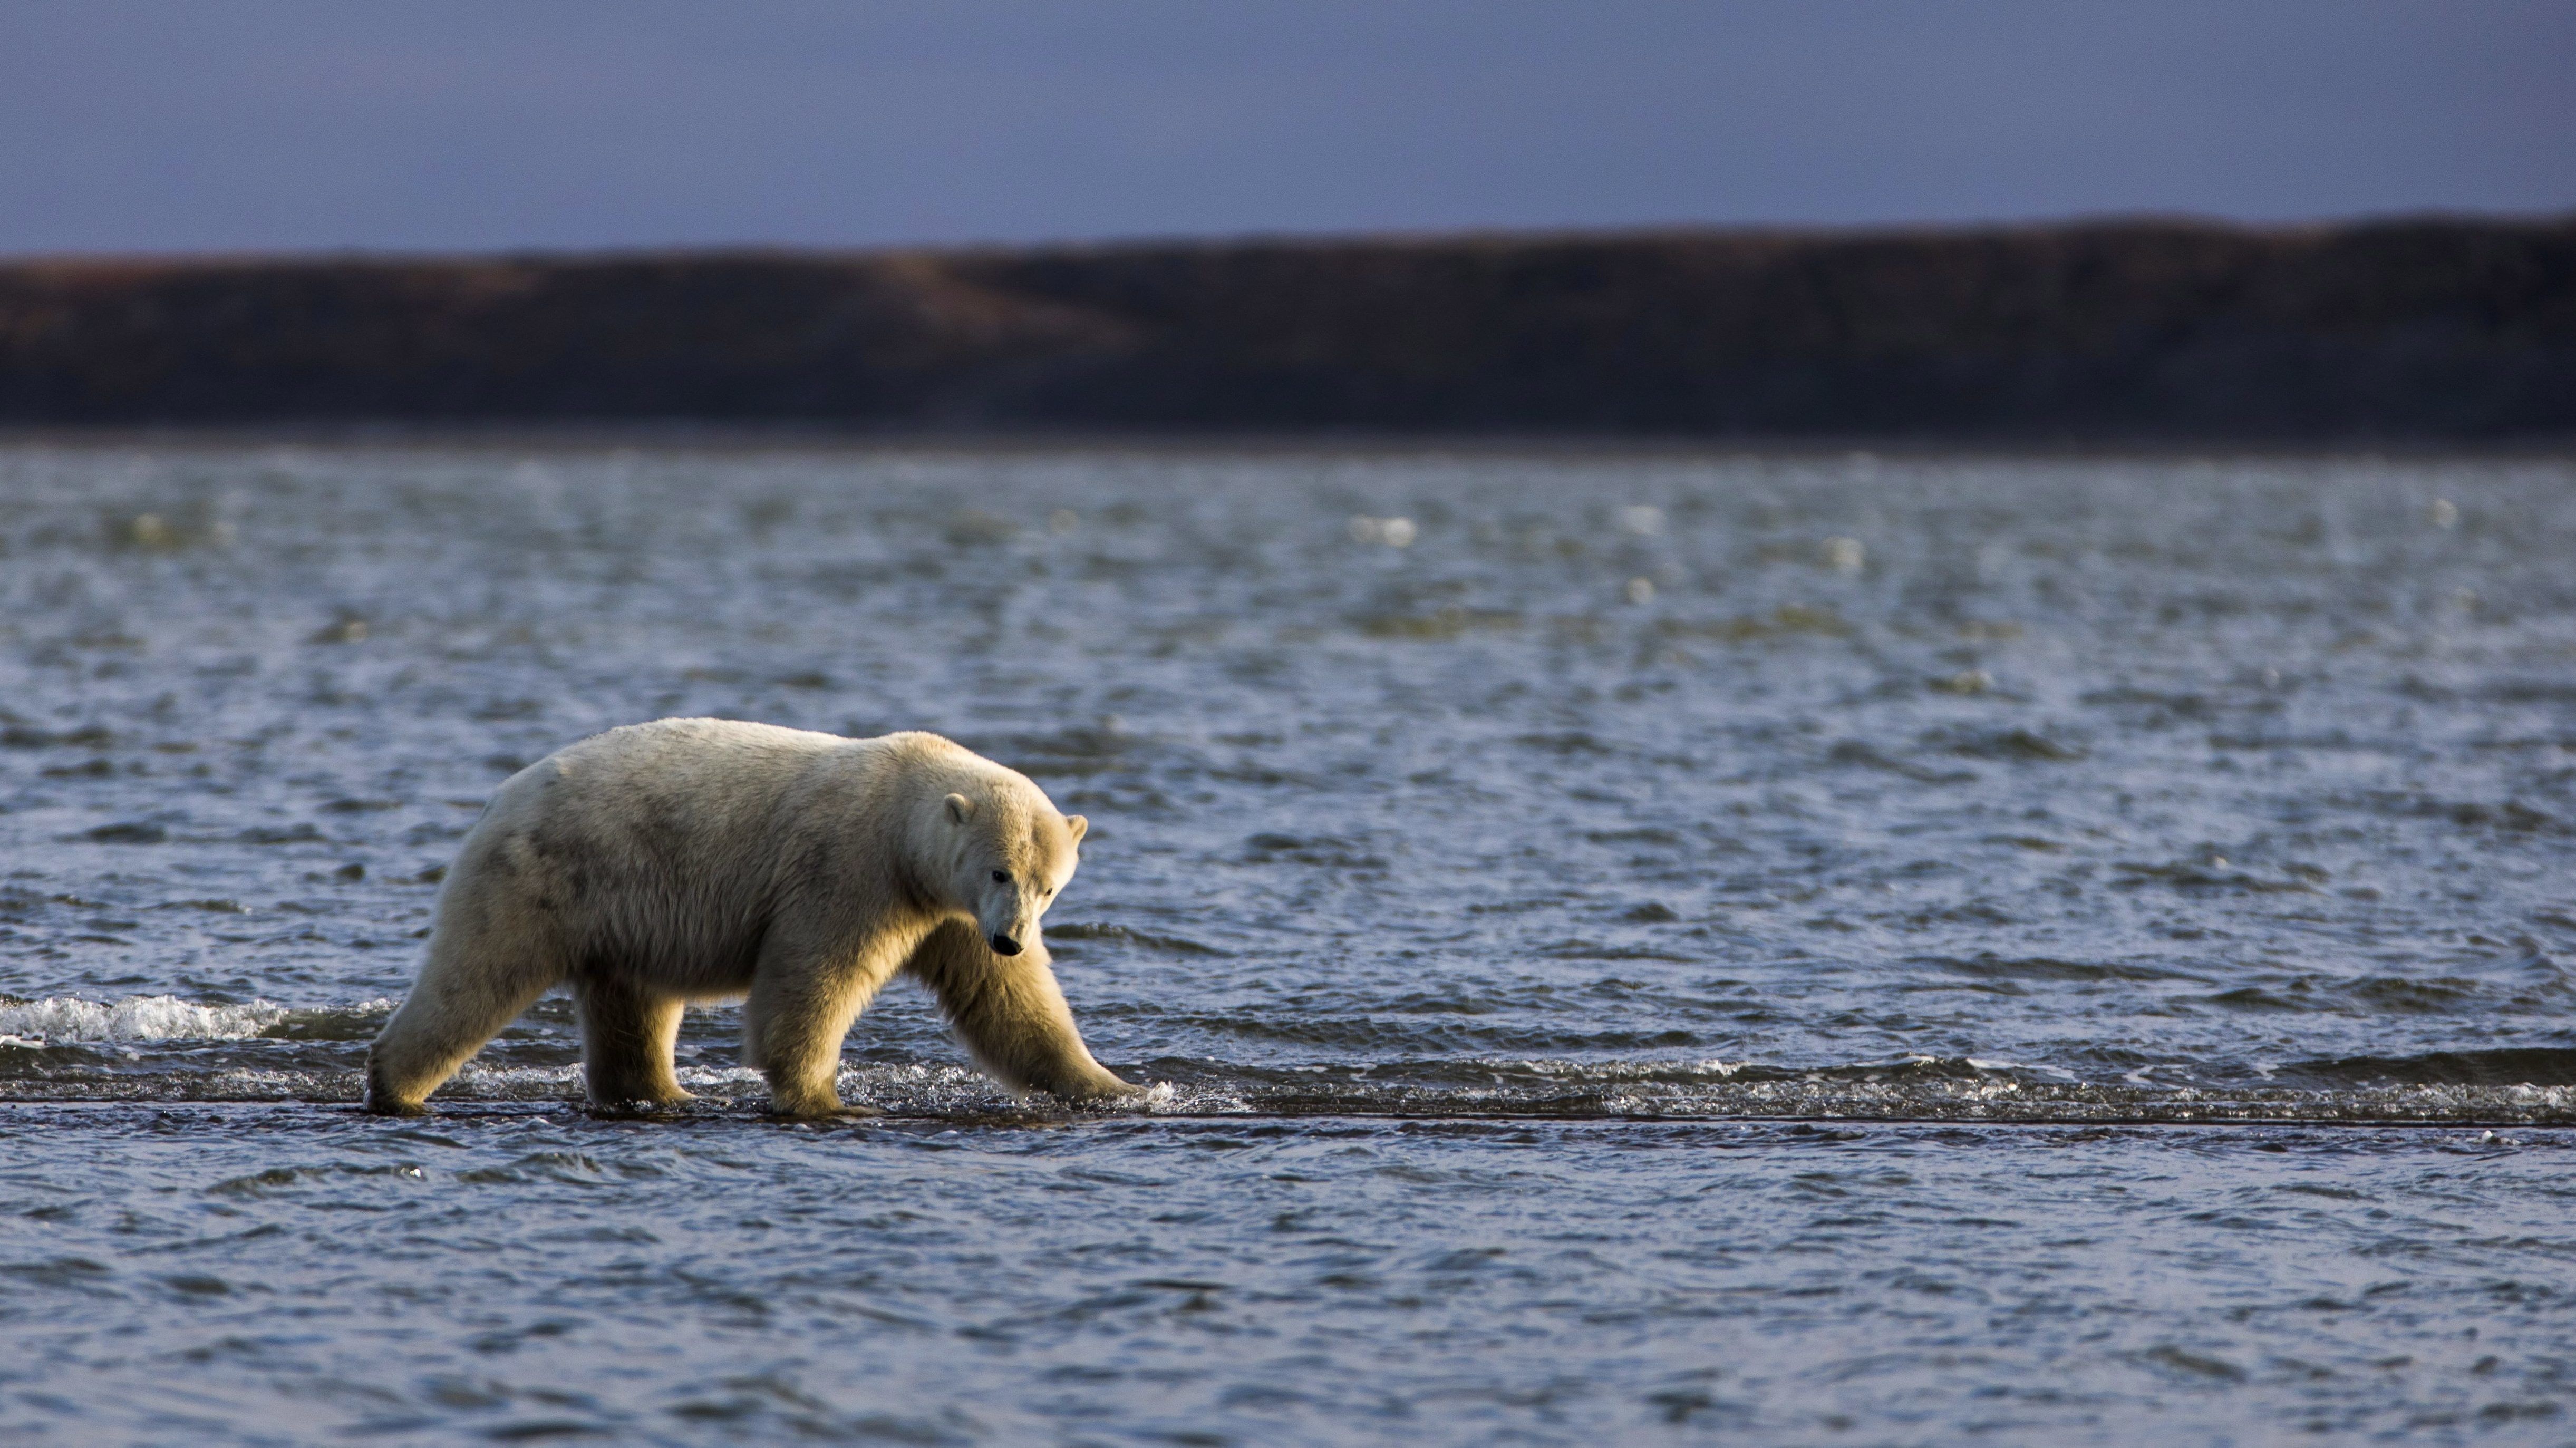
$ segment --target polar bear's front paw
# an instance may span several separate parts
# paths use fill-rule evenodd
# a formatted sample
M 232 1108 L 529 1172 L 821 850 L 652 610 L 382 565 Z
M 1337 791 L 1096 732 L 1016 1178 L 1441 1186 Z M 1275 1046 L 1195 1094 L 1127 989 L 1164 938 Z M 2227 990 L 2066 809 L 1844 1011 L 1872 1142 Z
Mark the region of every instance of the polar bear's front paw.
M 1085 1075 L 1078 1080 L 1059 1082 L 1045 1088 L 1048 1093 L 1068 1102 L 1087 1105 L 1112 1105 L 1131 1102 L 1149 1093 L 1148 1088 L 1135 1085 L 1103 1070 Z

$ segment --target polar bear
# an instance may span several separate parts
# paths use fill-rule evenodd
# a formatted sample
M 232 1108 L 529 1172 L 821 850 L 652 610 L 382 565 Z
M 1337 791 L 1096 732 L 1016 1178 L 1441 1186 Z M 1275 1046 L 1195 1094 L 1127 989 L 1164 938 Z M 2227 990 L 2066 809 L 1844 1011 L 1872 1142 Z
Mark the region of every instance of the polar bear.
M 412 990 L 368 1050 L 366 1107 L 405 1115 L 550 987 L 567 983 L 576 1002 L 590 1101 L 607 1106 L 687 1100 L 673 1073 L 673 1045 L 685 1002 L 745 996 L 745 1060 L 766 1075 L 773 1111 L 799 1118 L 866 1113 L 842 1106 L 834 1082 L 843 1038 L 873 995 L 900 970 L 927 984 L 979 1066 L 1011 1086 L 1088 1101 L 1137 1091 L 1097 1063 L 1083 1042 L 1039 939 L 1039 918 L 1074 873 L 1086 819 L 1061 815 L 1033 781 L 934 734 L 911 732 L 861 740 L 745 722 L 678 718 L 616 729 L 571 745 L 507 779 L 463 844 L 439 897 L 425 962 Z

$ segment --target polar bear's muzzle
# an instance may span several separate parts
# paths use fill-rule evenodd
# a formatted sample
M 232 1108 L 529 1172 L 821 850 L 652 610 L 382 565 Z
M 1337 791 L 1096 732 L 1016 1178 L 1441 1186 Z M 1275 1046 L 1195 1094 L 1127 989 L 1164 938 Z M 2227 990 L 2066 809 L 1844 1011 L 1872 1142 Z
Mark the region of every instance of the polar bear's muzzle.
M 1020 942 L 1008 933 L 996 932 L 990 935 L 989 944 L 996 953 L 1006 957 L 1019 955 L 1023 948 Z

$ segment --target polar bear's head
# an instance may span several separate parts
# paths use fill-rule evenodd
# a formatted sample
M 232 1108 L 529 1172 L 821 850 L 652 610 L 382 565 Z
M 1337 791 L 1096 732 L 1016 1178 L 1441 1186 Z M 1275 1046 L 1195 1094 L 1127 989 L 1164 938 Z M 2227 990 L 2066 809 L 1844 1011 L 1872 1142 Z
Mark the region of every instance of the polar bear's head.
M 995 789 L 978 798 L 955 793 L 945 796 L 945 817 L 956 842 L 951 882 L 954 902 L 975 914 L 982 935 L 997 954 L 1016 956 L 1038 939 L 1039 920 L 1078 868 L 1078 844 L 1088 828 L 1085 816 L 1063 816 L 1033 786 L 1020 789 Z

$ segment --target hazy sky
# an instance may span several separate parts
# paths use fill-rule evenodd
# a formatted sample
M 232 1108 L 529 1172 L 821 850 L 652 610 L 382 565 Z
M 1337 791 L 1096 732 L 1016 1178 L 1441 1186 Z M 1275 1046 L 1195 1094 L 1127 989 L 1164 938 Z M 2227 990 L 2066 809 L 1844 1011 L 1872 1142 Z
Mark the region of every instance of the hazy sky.
M 406 249 L 916 242 L 1683 223 L 1903 223 L 2160 211 L 2265 219 L 2437 210 L 2576 210 L 2576 0 L 1559 0 L 1114 0 L 873 3 L 775 0 L 6 0 L 0 7 L 0 251 Z

